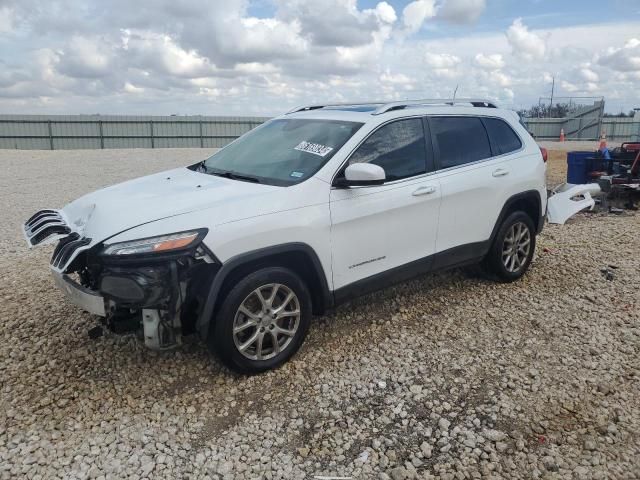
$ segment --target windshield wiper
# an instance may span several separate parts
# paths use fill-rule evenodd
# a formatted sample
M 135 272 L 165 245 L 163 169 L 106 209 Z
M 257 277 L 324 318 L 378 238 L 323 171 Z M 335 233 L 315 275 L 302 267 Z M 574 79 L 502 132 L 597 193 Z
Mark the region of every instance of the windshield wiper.
M 255 183 L 261 183 L 260 180 L 256 177 L 240 174 L 233 172 L 229 171 L 215 170 L 210 168 L 203 164 L 203 166 L 205 169 L 206 173 L 226 178 L 237 180 L 250 182 Z

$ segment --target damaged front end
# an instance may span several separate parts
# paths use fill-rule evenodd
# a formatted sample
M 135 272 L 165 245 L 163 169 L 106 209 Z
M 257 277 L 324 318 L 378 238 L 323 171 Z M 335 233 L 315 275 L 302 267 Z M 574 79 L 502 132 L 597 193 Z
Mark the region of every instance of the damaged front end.
M 50 262 L 54 281 L 70 300 L 88 312 L 101 316 L 105 324 L 116 333 L 137 331 L 143 336 L 145 344 L 152 349 L 166 349 L 180 344 L 183 335 L 195 333 L 196 323 L 212 281 L 221 264 L 202 242 L 208 230 L 200 229 L 131 241 L 108 244 L 108 240 L 97 242 L 83 235 L 81 228 L 68 222 L 63 211 L 43 210 L 32 216 L 24 225 L 24 233 L 30 247 L 58 241 Z

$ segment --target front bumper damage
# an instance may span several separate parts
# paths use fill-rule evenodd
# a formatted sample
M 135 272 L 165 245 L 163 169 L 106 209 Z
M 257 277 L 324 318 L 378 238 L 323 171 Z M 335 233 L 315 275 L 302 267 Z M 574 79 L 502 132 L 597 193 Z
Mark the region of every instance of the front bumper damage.
M 137 332 L 148 347 L 155 349 L 166 349 L 180 344 L 183 335 L 195 333 L 197 319 L 204 305 L 209 286 L 221 265 L 202 243 L 185 250 L 163 254 L 146 255 L 124 259 L 103 255 L 104 245 L 85 236 L 77 225 L 70 225 L 62 211 L 52 210 L 43 210 L 32 216 L 24 225 L 24 235 L 30 247 L 58 241 L 50 261 L 50 266 L 55 283 L 71 302 L 88 312 L 101 317 L 104 324 L 116 333 Z
M 105 302 L 105 298 L 96 292 L 84 287 L 76 282 L 69 276 L 52 270 L 52 276 L 59 289 L 76 305 L 88 312 L 102 317 L 106 317 Z
M 574 185 L 565 183 L 558 186 L 553 191 L 547 202 L 547 217 L 550 223 L 559 224 L 563 224 L 574 215 L 582 210 L 586 209 L 593 210 L 596 201 L 591 197 L 600 193 L 601 189 L 597 183 Z

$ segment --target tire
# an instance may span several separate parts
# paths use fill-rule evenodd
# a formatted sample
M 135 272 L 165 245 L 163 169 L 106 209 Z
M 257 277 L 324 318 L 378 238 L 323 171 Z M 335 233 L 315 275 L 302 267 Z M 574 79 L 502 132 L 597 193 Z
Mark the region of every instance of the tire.
M 232 287 L 212 320 L 213 324 L 209 331 L 208 346 L 211 351 L 216 354 L 227 367 L 239 373 L 250 374 L 262 372 L 279 367 L 297 352 L 307 335 L 312 314 L 311 296 L 305 283 L 291 270 L 279 267 L 270 267 L 261 269 L 241 279 Z
M 536 238 L 536 231 L 530 216 L 520 210 L 508 215 L 501 225 L 495 237 L 488 253 L 483 262 L 484 270 L 502 282 L 513 282 L 522 277 L 529 267 L 535 250 Z M 511 237 L 515 239 L 515 243 L 510 241 Z

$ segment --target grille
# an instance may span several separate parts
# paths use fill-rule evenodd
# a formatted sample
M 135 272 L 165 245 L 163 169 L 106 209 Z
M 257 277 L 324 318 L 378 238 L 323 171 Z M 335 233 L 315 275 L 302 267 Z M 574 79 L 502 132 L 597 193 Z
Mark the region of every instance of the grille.
M 54 251 L 50 263 L 52 267 L 60 271 L 64 271 L 67 266 L 80 251 L 86 249 L 91 242 L 91 238 L 83 237 L 78 233 L 72 230 L 67 223 L 63 214 L 58 210 L 47 209 L 38 212 L 28 219 L 24 226 L 24 234 L 30 246 L 35 246 L 44 243 L 48 243 L 60 238 L 60 240 Z
M 61 236 L 68 235 L 71 231 L 62 217 L 56 210 L 41 210 L 32 216 L 24 225 L 24 230 L 27 240 L 31 246 L 37 245 L 54 236 Z
M 79 248 L 90 244 L 92 239 L 85 237 L 81 238 L 78 234 L 74 232 L 61 240 L 55 249 L 50 262 L 52 266 L 58 269 L 62 269 L 68 262 Z

